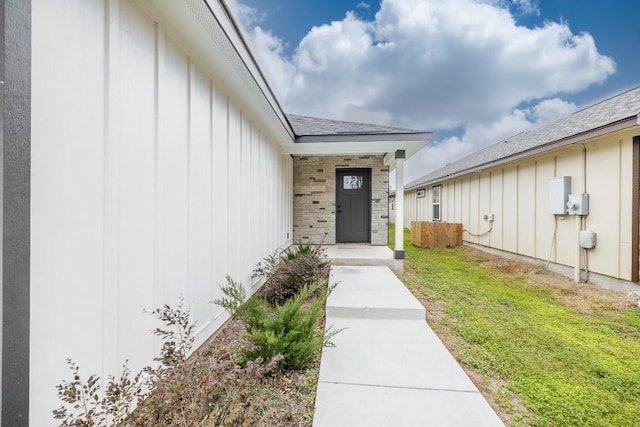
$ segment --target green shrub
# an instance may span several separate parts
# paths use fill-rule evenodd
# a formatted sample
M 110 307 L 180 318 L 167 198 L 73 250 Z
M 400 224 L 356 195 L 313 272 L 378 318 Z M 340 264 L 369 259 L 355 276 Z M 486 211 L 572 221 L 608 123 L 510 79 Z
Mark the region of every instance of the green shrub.
M 265 284 L 258 294 L 273 305 L 281 305 L 294 296 L 305 286 L 309 286 L 317 282 L 328 278 L 330 263 L 327 258 L 325 248 L 318 246 L 300 242 L 283 252 L 282 257 L 273 254 L 263 259 L 254 269 L 253 277 L 265 278 Z
M 334 333 L 328 334 L 326 340 L 318 329 L 319 321 L 323 315 L 326 298 L 331 289 L 327 287 L 327 282 L 318 282 L 310 286 L 305 285 L 294 297 L 289 299 L 281 306 L 272 307 L 262 298 L 258 296 L 252 298 L 242 304 L 245 294 L 242 285 L 228 278 L 228 284 L 221 289 L 227 297 L 214 301 L 239 317 L 245 325 L 250 346 L 241 350 L 246 360 L 252 360 L 258 358 L 269 361 L 277 355 L 281 355 L 281 360 L 277 363 L 276 368 L 281 370 L 296 369 L 302 369 L 310 363 L 315 352 L 320 351 L 323 346 L 330 344 L 329 339 Z M 309 302 L 312 296 L 317 290 L 321 290 L 319 297 Z
M 314 246 L 310 243 L 305 243 L 300 239 L 296 244 L 289 247 L 283 253 L 285 259 L 291 260 L 297 257 L 311 254 L 314 250 Z

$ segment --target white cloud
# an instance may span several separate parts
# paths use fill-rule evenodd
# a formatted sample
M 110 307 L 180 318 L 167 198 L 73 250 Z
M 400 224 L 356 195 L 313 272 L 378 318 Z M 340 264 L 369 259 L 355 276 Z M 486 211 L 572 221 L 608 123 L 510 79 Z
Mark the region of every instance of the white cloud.
M 514 17 L 519 13 L 539 13 L 537 2 L 533 0 L 383 0 L 374 20 L 366 21 L 349 11 L 342 20 L 312 28 L 299 44 L 291 57 L 285 56 L 283 41 L 259 28 L 249 32 L 255 50 L 281 103 L 288 112 L 347 120 L 374 120 L 379 123 L 435 131 L 437 141 L 439 133 L 464 128 L 463 136 L 439 141 L 418 156 L 425 170 L 432 164 L 445 164 L 431 159 L 458 156 L 534 125 L 565 115 L 575 107 L 559 99 L 564 94 L 575 93 L 602 82 L 616 70 L 612 59 L 599 53 L 591 35 L 587 33 L 574 34 L 565 22 L 547 22 L 540 27 L 530 28 L 519 25 Z

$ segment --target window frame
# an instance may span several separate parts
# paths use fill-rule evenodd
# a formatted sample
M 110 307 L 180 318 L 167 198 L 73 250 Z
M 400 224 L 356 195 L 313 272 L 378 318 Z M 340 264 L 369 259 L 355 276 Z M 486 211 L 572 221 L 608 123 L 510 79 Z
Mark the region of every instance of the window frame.
M 436 222 L 440 222 L 442 217 L 441 212 L 441 206 L 442 186 L 438 185 L 432 187 L 432 221 Z M 437 209 L 437 215 L 435 214 Z M 437 194 L 437 200 L 436 197 L 436 192 Z

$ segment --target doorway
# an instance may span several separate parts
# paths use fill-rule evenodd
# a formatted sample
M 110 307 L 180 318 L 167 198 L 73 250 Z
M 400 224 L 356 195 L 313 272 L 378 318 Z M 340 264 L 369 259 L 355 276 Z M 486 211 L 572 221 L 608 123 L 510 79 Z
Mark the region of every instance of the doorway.
M 336 243 L 370 243 L 371 217 L 371 169 L 338 169 L 336 172 Z

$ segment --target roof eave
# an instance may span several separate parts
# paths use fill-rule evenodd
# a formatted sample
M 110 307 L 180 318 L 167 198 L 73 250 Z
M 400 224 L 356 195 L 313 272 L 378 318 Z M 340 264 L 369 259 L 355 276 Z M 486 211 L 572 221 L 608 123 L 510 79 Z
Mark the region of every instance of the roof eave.
M 407 159 L 431 141 L 433 136 L 431 132 L 423 133 L 401 134 L 375 134 L 304 136 L 298 137 L 295 144 L 285 144 L 281 146 L 281 153 L 293 155 L 354 155 L 358 154 L 383 155 L 394 153 L 398 150 L 405 150 Z M 385 156 L 385 164 L 395 168 L 395 156 Z
M 527 158 L 549 151 L 565 147 L 570 145 L 582 143 L 588 140 L 608 134 L 625 130 L 635 127 L 640 126 L 640 115 L 636 115 L 584 132 L 534 147 L 524 151 L 493 161 L 455 172 L 450 174 L 437 177 L 405 188 L 405 190 L 412 190 L 447 180 L 454 179 L 472 173 L 478 173 L 491 168 L 515 161 Z

